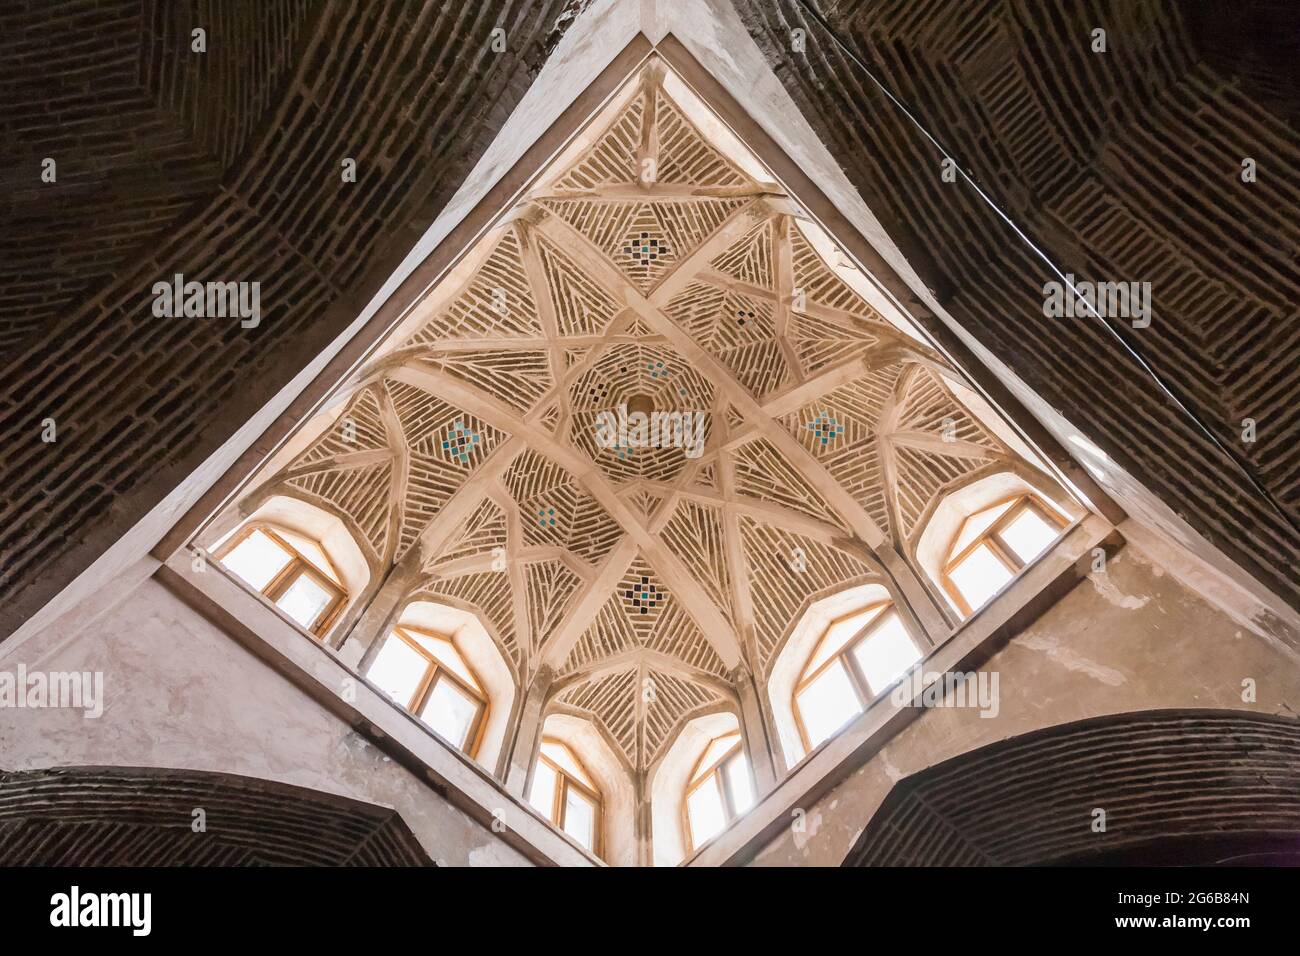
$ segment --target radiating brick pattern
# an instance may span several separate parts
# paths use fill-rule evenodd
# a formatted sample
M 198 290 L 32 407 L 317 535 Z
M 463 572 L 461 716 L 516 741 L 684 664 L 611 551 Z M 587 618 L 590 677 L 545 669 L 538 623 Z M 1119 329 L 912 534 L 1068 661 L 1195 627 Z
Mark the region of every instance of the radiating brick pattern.
M 1112 854 L 1159 839 L 1218 838 L 1240 834 L 1264 834 L 1294 852 L 1300 837 L 1300 721 L 1287 717 L 1212 711 L 1152 711 L 1091 719 L 1015 737 L 951 759 L 897 783 L 847 856 L 844 866 L 1039 865 L 1068 859 L 1085 864 L 1089 855 Z M 1105 832 L 1093 831 L 1095 808 L 1105 809 Z
M 179 480 L 347 324 L 377 285 L 380 259 L 392 265 L 424 226 L 452 194 L 525 91 L 568 19 L 564 0 L 478 4 L 280 0 L 251 4 L 74 0 L 56 7 L 35 0 L 6 4 L 0 18 L 0 130 L 5 196 L 0 233 L 0 447 L 0 633 L 8 633 L 77 572 L 73 566 L 52 574 L 51 565 L 84 541 L 112 541 L 157 500 L 139 489 L 147 481 Z M 261 282 L 261 324 L 250 330 L 231 320 L 154 318 L 151 285 L 179 271 L 189 279 Z M 39 183 L 39 159 L 49 154 L 60 160 L 58 184 Z M 208 53 L 190 52 L 190 29 L 206 27 Z M 507 51 L 491 51 L 490 33 L 498 24 L 507 31 Z M 357 183 L 341 182 L 341 160 L 358 161 Z M 57 443 L 42 443 L 42 420 L 56 420 Z M 20 607 L 13 598 L 35 581 Z
M 0 866 L 427 866 L 433 863 L 396 811 L 299 787 L 227 774 L 147 768 L 65 768 L 0 774 Z M 201 820 L 203 832 L 195 832 L 196 820 Z
M 836 268 L 843 251 L 827 250 L 777 205 L 735 146 L 724 156 L 668 95 L 657 60 L 624 81 L 639 97 L 619 98 L 597 119 L 586 150 L 539 174 L 537 187 L 466 253 L 463 266 L 414 307 L 419 322 L 394 334 L 369 360 L 376 373 L 337 406 L 339 417 L 276 476 L 257 486 L 238 508 L 245 514 L 274 492 L 339 515 L 381 574 L 423 541 L 415 593 L 477 614 L 525 684 L 546 665 L 566 689 L 553 700 L 600 721 L 634 768 L 648 768 L 676 725 L 696 708 L 731 700 L 730 675 L 739 662 L 762 675 L 812 600 L 858 584 L 884 582 L 874 545 L 911 559 L 925 518 L 944 495 L 986 474 L 1027 466 L 975 421 L 944 382 L 942 360 L 892 326 Z M 611 424 L 642 400 L 654 416 L 701 416 L 694 455 L 681 434 L 618 435 Z M 639 184 L 623 153 L 633 143 L 659 144 L 658 180 Z M 652 672 L 665 674 L 672 708 L 646 708 L 637 698 Z M 672 223 L 709 220 L 691 208 L 723 210 L 709 235 L 690 238 Z M 428 434 L 453 438 L 450 461 L 432 461 L 420 448 Z M 556 191 L 579 195 L 586 212 L 572 220 L 557 206 Z M 639 309 L 626 269 L 644 263 Z M 644 216 L 647 229 L 609 231 L 609 222 L 628 225 Z
M 687 680 L 670 671 L 657 670 L 643 662 L 626 670 L 585 680 L 565 688 L 552 702 L 551 709 L 584 717 L 602 727 L 607 738 L 617 744 L 617 751 L 629 770 L 643 772 L 655 762 L 687 721 L 703 712 L 722 708 L 728 701 L 716 688 Z
M 941 181 L 940 155 L 793 0 L 737 0 L 742 17 L 809 121 L 948 310 L 1042 395 L 1214 542 L 1238 557 L 1293 602 L 1300 601 L 1300 577 L 1293 572 L 1300 550 L 1300 421 L 1299 222 L 1300 190 L 1292 173 L 1300 162 L 1294 112 L 1276 84 L 1257 83 L 1267 71 L 1255 55 L 1234 75 L 1234 59 L 1216 48 L 1215 16 L 1224 34 L 1259 7 L 1279 29 L 1298 15 L 1270 2 L 1197 8 L 1191 30 L 1173 0 L 1143 3 L 1097 0 L 1062 5 L 1016 0 L 955 4 L 944 0 L 820 3 L 834 29 L 1055 262 L 1081 279 L 1151 282 L 1154 321 L 1141 332 L 1121 324 L 1127 338 L 1223 441 L 1238 451 L 1292 516 L 1290 525 L 1268 506 L 1221 452 L 1169 401 L 1096 320 L 1044 318 L 1042 285 L 1052 277 L 1040 259 L 966 185 Z M 1256 159 L 1262 174 L 1250 185 L 1240 177 L 1244 157 Z M 790 29 L 807 31 L 807 54 L 791 52 Z M 1108 53 L 1091 52 L 1091 30 L 1106 28 Z M 1257 421 L 1258 442 L 1242 443 L 1241 421 Z
M 9 4 L 0 23 L 0 151 L 6 227 L 0 234 L 0 357 L 20 350 L 25 340 L 74 314 L 108 282 L 196 202 L 211 194 L 260 126 L 294 60 L 291 54 L 309 18 L 307 0 L 284 0 L 239 6 L 203 0 L 191 6 L 162 0 L 75 0 L 55 6 L 45 2 Z M 190 52 L 191 29 L 204 27 L 211 42 L 205 55 Z M 57 162 L 57 183 L 41 182 L 41 161 L 48 156 Z
M 586 149 L 539 174 L 537 187 L 465 254 L 464 265 L 415 305 L 413 327 L 396 332 L 369 360 L 376 373 L 335 403 L 339 417 L 278 474 L 252 489 L 239 508 L 246 515 L 271 493 L 305 501 L 342 519 L 381 575 L 419 544 L 420 577 L 409 585 L 421 598 L 476 613 L 525 684 L 546 665 L 566 689 L 553 700 L 599 721 L 636 769 L 649 766 L 678 723 L 700 707 L 732 700 L 731 672 L 740 662 L 762 676 L 812 600 L 855 585 L 885 582 L 873 545 L 913 558 L 925 518 L 944 495 L 987 474 L 1029 466 L 981 426 L 945 383 L 942 360 L 894 328 L 836 268 L 843 250 L 828 250 L 768 198 L 776 188 L 740 171 L 758 162 L 730 146 L 724 156 L 664 90 L 658 61 L 625 80 L 629 93 L 597 118 Z M 642 399 L 655 414 L 703 415 L 695 456 L 672 434 L 634 438 L 608 425 Z M 660 178 L 640 184 L 624 153 L 634 143 L 649 143 Z M 638 698 L 652 673 L 665 674 L 671 707 L 646 708 Z M 725 211 L 708 236 L 690 238 L 672 223 L 708 220 L 692 207 Z M 645 298 L 637 309 L 626 268 L 639 260 Z M 586 211 L 573 219 L 556 207 L 573 201 Z M 608 230 L 645 217 L 646 231 Z

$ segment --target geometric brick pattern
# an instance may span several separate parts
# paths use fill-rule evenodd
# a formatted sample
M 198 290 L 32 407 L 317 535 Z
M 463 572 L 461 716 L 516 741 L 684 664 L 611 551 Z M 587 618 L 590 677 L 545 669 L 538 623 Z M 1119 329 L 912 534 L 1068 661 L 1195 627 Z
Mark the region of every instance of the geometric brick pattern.
M 1300 165 L 1294 91 L 1279 79 L 1295 72 L 1280 54 L 1287 44 L 1259 36 L 1247 43 L 1234 23 L 1273 23 L 1277 37 L 1295 34 L 1294 5 L 1109 1 L 1064 6 L 1019 0 L 963 5 L 931 0 L 835 4 L 825 8 L 829 24 L 1055 263 L 1082 279 L 1151 282 L 1152 324 L 1142 331 L 1117 323 L 1127 340 L 1226 445 L 1238 452 L 1291 517 L 1285 521 L 1094 319 L 1044 319 L 1042 285 L 1055 276 L 966 185 L 941 179 L 941 155 L 836 46 L 798 0 L 738 0 L 736 7 L 793 99 L 946 309 L 1032 387 L 1218 546 L 1242 561 L 1290 602 L 1300 606 L 1300 383 L 1300 265 L 1300 191 L 1289 171 Z M 1257 421 L 1258 441 L 1244 444 L 1240 424 L 1248 416 Z M 1091 30 L 1107 29 L 1108 52 L 1091 52 Z M 790 30 L 806 30 L 807 53 L 791 52 Z M 1242 182 L 1242 159 L 1258 162 L 1258 182 Z
M 565 0 L 501 0 L 488 12 L 478 4 L 277 0 L 251 4 L 138 0 L 79 0 L 52 8 L 39 0 L 19 0 L 0 14 L 0 156 L 7 209 L 0 247 L 0 634 L 8 634 L 98 554 L 153 506 L 157 487 L 174 487 L 342 330 L 457 188 L 514 107 L 570 19 Z M 261 324 L 249 330 L 230 320 L 155 318 L 151 312 L 153 282 L 180 272 L 190 279 L 261 282 Z M 40 158 L 59 161 L 57 184 L 39 183 Z M 507 28 L 506 51 L 493 52 L 490 33 L 499 22 Z M 207 29 L 207 53 L 191 52 L 190 30 Z M 357 182 L 342 183 L 343 158 L 358 161 Z M 57 443 L 40 441 L 45 417 L 57 422 Z
M 1004 740 L 944 761 L 896 783 L 845 859 L 843 866 L 1034 866 L 1123 858 L 1132 863 L 1151 862 L 1163 843 L 1194 847 L 1200 842 L 1253 836 L 1261 849 L 1290 853 L 1293 865 L 1300 840 L 1300 722 L 1293 718 L 1239 712 L 1165 710 L 1104 716 L 1049 728 Z M 1105 832 L 1093 831 L 1094 809 L 1105 809 Z
M 310 19 L 310 0 L 270 0 L 239 10 L 228 4 L 187 5 L 166 0 L 63 3 L 56 13 L 46 2 L 7 3 L 0 40 L 0 123 L 3 188 L 9 206 L 0 240 L 0 357 L 19 349 L 25 340 L 74 313 L 188 207 L 214 191 L 257 130 L 294 61 L 293 51 Z M 190 52 L 190 29 L 203 26 L 211 42 L 205 55 Z M 41 161 L 47 157 L 57 160 L 57 184 L 40 181 Z
M 909 555 L 929 506 L 975 472 L 1009 467 L 1015 456 L 971 416 L 927 362 L 942 362 L 889 323 L 835 270 L 798 223 L 762 198 L 772 191 L 717 151 L 665 92 L 657 60 L 630 79 L 587 147 L 563 168 L 542 171 L 516 212 L 467 253 L 465 270 L 415 307 L 416 320 L 379 349 L 369 379 L 316 442 L 255 495 L 278 488 L 340 515 L 383 570 L 399 560 L 457 498 L 471 513 L 421 561 L 417 592 L 476 610 L 526 681 L 547 661 L 565 688 L 564 699 L 598 718 L 635 767 L 645 768 L 677 721 L 716 696 L 741 660 L 761 673 L 811 595 L 880 577 L 867 552 L 876 543 Z M 621 413 L 634 402 L 647 402 L 653 411 L 704 416 L 693 457 L 679 441 L 611 443 L 599 416 Z M 650 670 L 665 676 L 665 701 L 648 709 L 638 696 Z M 657 175 L 644 184 L 628 155 L 643 143 Z M 518 449 L 498 473 L 478 475 L 507 439 Z M 697 486 L 706 469 L 727 475 L 725 491 Z M 442 439 L 443 459 L 424 447 L 429 434 Z M 789 411 L 780 415 L 752 407 L 766 399 Z M 349 443 L 339 440 L 340 423 L 351 423 Z
M 566 686 L 553 700 L 550 710 L 580 715 L 594 721 L 617 746 L 617 751 L 632 772 L 643 772 L 652 766 L 685 722 L 702 712 L 722 706 L 728 698 L 715 687 L 688 680 L 671 671 L 656 669 L 643 661 L 622 670 Z
M 333 795 L 262 779 L 198 771 L 145 768 L 92 767 L 0 773 L 0 864 L 7 866 L 435 866 L 396 811 Z M 204 810 L 204 832 L 194 832 L 195 808 Z

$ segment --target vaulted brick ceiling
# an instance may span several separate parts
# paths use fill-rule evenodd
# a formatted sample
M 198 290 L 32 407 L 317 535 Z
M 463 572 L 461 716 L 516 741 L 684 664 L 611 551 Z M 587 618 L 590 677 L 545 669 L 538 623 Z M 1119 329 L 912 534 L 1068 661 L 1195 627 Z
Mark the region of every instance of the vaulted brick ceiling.
M 4 220 L 0 235 L 0 541 L 0 634 L 9 634 L 221 443 L 351 321 L 460 184 L 525 91 L 579 3 L 562 0 L 503 0 L 489 4 L 272 0 L 251 4 L 157 0 L 77 0 L 57 6 L 33 0 L 6 4 L 0 16 L 0 139 Z M 154 319 L 149 308 L 152 282 L 178 272 L 199 280 L 218 277 L 262 282 L 263 316 L 260 326 Z M 342 158 L 355 157 L 361 172 L 355 185 L 341 183 Z M 57 159 L 57 184 L 40 182 L 41 160 Z M 191 54 L 191 29 L 206 29 L 208 52 Z M 508 33 L 505 53 L 491 50 L 491 31 L 500 24 Z M 41 442 L 41 421 L 55 419 L 57 442 Z
M 434 863 L 395 810 L 314 790 L 261 779 L 190 770 L 149 768 L 80 767 L 0 773 L 0 866 L 426 866 Z
M 811 597 L 888 580 L 887 564 L 913 557 L 924 520 L 947 489 L 1000 472 L 1037 473 L 955 396 L 944 359 L 867 302 L 870 284 L 751 152 L 709 138 L 721 128 L 708 106 L 656 57 L 628 79 L 581 136 L 421 300 L 367 361 L 328 427 L 303 426 L 315 438 L 238 501 L 241 515 L 286 496 L 331 513 L 351 529 L 379 581 L 401 564 L 413 597 L 475 612 L 524 687 L 546 668 L 557 679 L 548 708 L 591 718 L 615 741 L 629 771 L 650 768 L 685 721 L 730 699 L 735 667 L 763 677 Z M 640 399 L 651 419 L 616 434 L 614 424 Z M 677 433 L 659 431 L 666 414 L 687 422 Z
M 1017 736 L 959 755 L 897 782 L 844 861 L 844 866 L 1007 866 L 1079 864 L 1206 865 L 1294 865 L 1300 856 L 1300 730 L 1292 717 L 1222 711 L 1159 710 L 1092 718 Z
M 490 4 L 274 0 L 248 5 L 150 0 L 7 3 L 0 17 L 0 156 L 4 187 L 0 269 L 0 634 L 7 634 L 131 526 L 349 322 L 449 198 L 526 89 L 581 0 L 503 0 Z M 1236 448 L 1292 517 L 1285 523 L 1096 324 L 1042 318 L 1043 264 L 967 189 L 940 182 L 938 155 L 834 46 L 796 0 L 736 0 L 736 7 L 799 106 L 952 315 L 1209 537 L 1298 604 L 1300 484 L 1297 227 L 1295 84 L 1277 81 L 1284 42 L 1243 38 L 1241 5 L 1209 2 L 1187 16 L 1174 1 L 1048 4 L 1018 0 L 955 4 L 933 0 L 823 4 L 832 25 L 1056 262 L 1080 275 L 1152 281 L 1156 319 L 1129 341 L 1224 442 Z M 147 304 L 152 281 L 175 272 L 259 279 L 267 308 L 260 327 L 153 320 Z M 1293 23 L 1283 2 L 1250 3 L 1278 37 Z M 350 154 L 367 172 L 353 188 L 341 188 L 338 162 Z M 1110 31 L 1105 57 L 1088 52 L 1087 34 L 1100 23 Z M 1259 161 L 1259 182 L 1245 186 L 1238 176 L 1243 155 Z M 209 53 L 189 55 L 189 30 L 208 29 Z M 808 55 L 790 53 L 790 27 L 808 30 Z M 491 53 L 488 34 L 498 24 L 508 29 L 507 51 Z M 58 185 L 39 182 L 40 160 L 58 159 Z M 1241 418 L 1258 421 L 1259 442 L 1241 445 Z M 58 443 L 41 442 L 42 419 L 58 422 Z
M 1089 0 L 1085 2 L 902 0 L 824 2 L 819 8 L 836 33 L 1055 264 L 1083 279 L 1151 282 L 1154 320 L 1147 330 L 1122 329 L 1128 342 L 1220 440 L 1241 458 L 1287 513 L 1281 516 L 1096 320 L 1044 319 L 1042 286 L 1055 276 L 969 186 L 942 181 L 941 155 L 832 40 L 801 0 L 737 0 L 736 7 L 790 93 L 870 206 L 950 313 L 1043 396 L 1211 540 L 1250 567 L 1294 604 L 1299 604 L 1300 438 L 1300 235 L 1295 65 L 1300 13 L 1288 2 L 1180 4 L 1171 0 Z M 1261 175 L 1249 185 L 1240 178 L 1243 157 L 1256 159 Z M 806 30 L 806 55 L 791 52 L 791 29 Z M 1091 52 L 1091 32 L 1106 28 L 1108 52 Z M 1256 420 L 1258 440 L 1242 442 L 1242 420 Z

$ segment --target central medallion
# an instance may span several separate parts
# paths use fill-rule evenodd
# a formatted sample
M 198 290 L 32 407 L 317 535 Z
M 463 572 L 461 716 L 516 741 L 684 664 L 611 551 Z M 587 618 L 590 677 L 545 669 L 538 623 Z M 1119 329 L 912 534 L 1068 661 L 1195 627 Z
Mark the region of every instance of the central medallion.
M 648 418 L 651 416 L 654 410 L 654 400 L 647 394 L 640 393 L 629 396 L 626 402 L 627 411 L 629 415 L 640 413 Z
M 651 262 L 667 255 L 668 249 L 666 242 L 662 243 L 657 237 L 651 237 L 648 232 L 641 232 L 639 238 L 633 237 L 626 241 L 623 247 L 624 255 L 630 256 L 637 265 L 643 268 L 647 268 Z

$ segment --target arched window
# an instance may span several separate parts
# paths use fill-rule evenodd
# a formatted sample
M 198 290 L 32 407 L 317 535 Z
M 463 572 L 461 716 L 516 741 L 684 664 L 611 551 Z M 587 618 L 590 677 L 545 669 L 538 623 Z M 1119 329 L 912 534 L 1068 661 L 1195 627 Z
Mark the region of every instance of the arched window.
M 595 854 L 600 854 L 599 837 L 601 831 L 602 801 L 594 780 L 566 744 L 554 738 L 546 737 L 542 741 L 529 795 L 529 802 L 557 827 L 574 838 L 582 847 Z
M 304 628 L 318 636 L 324 634 L 343 607 L 347 597 L 338 571 L 318 542 L 297 534 L 263 524 L 249 524 L 221 546 L 214 555 L 224 566 L 274 603 L 278 608 Z
M 471 756 L 476 754 L 487 722 L 488 700 L 481 681 L 469 666 L 456 645 L 455 638 L 403 624 L 395 627 L 379 651 L 366 674 L 368 679 L 454 746 Z
M 969 616 L 985 604 L 1022 569 L 1040 555 L 1058 538 L 1066 524 L 1056 511 L 1034 495 L 1025 493 L 1001 501 L 968 516 L 949 545 L 942 575 L 942 584 L 963 615 Z
M 805 752 L 811 751 L 866 708 L 869 703 L 922 657 L 921 652 L 911 638 L 891 603 L 885 602 L 855 610 L 832 621 L 823 632 L 796 683 L 793 696 L 793 710 Z
M 755 786 L 738 731 L 717 736 L 708 745 L 697 761 L 691 774 L 683 805 L 683 819 L 688 853 L 723 831 L 731 822 L 751 808 L 755 801 Z

